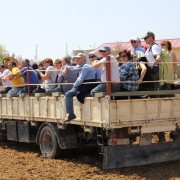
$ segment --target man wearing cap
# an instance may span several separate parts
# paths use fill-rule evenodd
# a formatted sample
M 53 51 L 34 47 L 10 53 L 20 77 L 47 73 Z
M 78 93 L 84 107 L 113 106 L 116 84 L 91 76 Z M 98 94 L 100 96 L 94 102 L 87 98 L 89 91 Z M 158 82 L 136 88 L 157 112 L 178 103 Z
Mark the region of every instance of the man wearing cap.
M 89 60 L 92 60 L 90 59 L 95 60 L 100 60 L 98 53 L 99 52 L 93 51 L 92 50 L 89 54 Z
M 161 47 L 157 44 L 155 42 L 155 36 L 153 32 L 148 31 L 142 38 L 143 39 L 144 39 L 147 45 L 149 45 L 148 49 L 146 50 L 145 55 L 149 64 L 150 70 L 151 75 L 154 81 L 160 80 L 159 79 L 159 65 L 161 58 Z M 155 83 L 155 89 L 153 90 L 157 90 L 159 85 L 159 83 Z
M 96 81 L 96 73 L 95 69 L 89 67 L 91 66 L 86 62 L 86 57 L 84 53 L 80 53 L 76 56 L 75 56 L 77 59 L 77 67 L 79 70 L 78 77 L 76 81 L 74 82 L 73 87 L 72 89 L 65 94 L 66 102 L 66 111 L 68 115 L 67 118 L 64 119 L 64 122 L 68 122 L 76 118 L 76 115 L 74 114 L 73 103 L 73 97 L 77 95 L 78 89 L 83 82 L 90 81 Z
M 93 51 L 92 50 L 89 54 L 89 60 L 91 65 L 95 60 L 100 60 L 98 53 L 99 52 Z M 95 68 L 97 77 L 96 78 L 99 82 L 101 79 L 101 69 L 99 68 Z
M 114 56 L 111 54 L 111 50 L 109 46 L 105 45 L 99 49 L 99 51 L 101 54 L 102 59 L 98 61 L 99 60 L 94 61 L 91 66 L 92 67 L 94 68 L 101 67 L 101 81 L 102 83 L 98 85 L 91 91 L 91 95 L 93 96 L 98 92 L 106 92 L 106 81 L 107 83 L 106 74 L 106 57 L 109 56 L 110 56 L 110 60 L 111 64 L 110 63 L 111 70 L 110 68 L 111 74 L 111 82 L 117 83 L 115 84 L 111 84 L 111 91 L 114 92 L 118 92 L 120 90 L 120 86 L 119 84 L 120 80 L 119 75 L 119 70 L 118 63 Z
M 136 60 L 141 57 L 145 56 L 144 53 L 145 55 L 145 50 L 144 49 L 141 45 L 141 42 L 139 38 L 137 37 L 132 37 L 130 40 L 131 44 L 133 48 L 131 51 L 131 54 L 133 58 L 133 60 L 136 59 Z

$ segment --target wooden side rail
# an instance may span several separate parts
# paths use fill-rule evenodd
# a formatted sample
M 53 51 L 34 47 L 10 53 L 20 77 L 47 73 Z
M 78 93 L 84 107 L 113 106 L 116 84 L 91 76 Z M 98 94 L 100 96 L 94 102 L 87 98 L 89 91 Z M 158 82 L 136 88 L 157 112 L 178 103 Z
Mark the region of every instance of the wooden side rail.
M 0 94 L 0 97 L 6 97 L 6 94 Z
M 52 93 L 51 93 L 53 97 L 57 97 L 63 95 L 63 93 L 61 92 L 54 92 Z
M 35 94 L 34 93 L 30 93 L 30 95 L 27 93 L 23 93 L 19 94 L 19 98 L 20 97 L 33 96 L 35 96 Z
M 50 94 L 46 93 L 35 93 L 35 97 L 50 96 L 52 96 Z
M 137 96 L 154 95 L 152 96 L 157 95 L 155 96 L 162 95 L 171 95 L 180 94 L 180 89 L 176 89 L 178 90 L 164 90 L 148 91 L 136 91 L 132 92 L 128 91 L 124 92 L 114 92 L 110 95 L 113 97 L 117 97 L 130 96 Z M 95 97 L 103 97 L 107 94 L 104 92 L 98 92 L 100 93 L 95 93 Z

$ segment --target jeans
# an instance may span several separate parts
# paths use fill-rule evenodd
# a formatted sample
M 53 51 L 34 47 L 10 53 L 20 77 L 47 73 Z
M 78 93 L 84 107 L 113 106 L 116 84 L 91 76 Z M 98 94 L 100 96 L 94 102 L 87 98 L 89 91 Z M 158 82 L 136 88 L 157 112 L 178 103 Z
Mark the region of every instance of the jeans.
M 63 92 L 62 88 L 58 86 L 59 87 L 57 87 L 54 89 L 48 92 L 51 92 L 49 93 L 58 92 Z
M 73 97 L 76 96 L 77 92 L 77 88 L 73 88 L 65 94 L 66 102 L 66 110 L 67 114 L 74 114 L 73 101 Z
M 102 92 L 106 92 L 106 84 L 104 83 L 102 84 L 97 85 L 94 89 L 93 88 L 90 94 L 94 97 L 95 95 L 95 93 Z M 119 92 L 120 90 L 120 86 L 118 83 L 117 85 L 111 84 L 111 91 L 114 92 Z
M 19 91 L 20 91 L 24 88 L 14 88 L 10 89 L 6 95 L 14 94 L 18 95 Z
M 25 86 L 25 87 L 21 89 L 18 93 L 18 95 L 24 93 L 28 93 L 28 86 Z M 32 91 L 37 87 L 35 86 L 30 86 L 30 93 L 34 92 Z

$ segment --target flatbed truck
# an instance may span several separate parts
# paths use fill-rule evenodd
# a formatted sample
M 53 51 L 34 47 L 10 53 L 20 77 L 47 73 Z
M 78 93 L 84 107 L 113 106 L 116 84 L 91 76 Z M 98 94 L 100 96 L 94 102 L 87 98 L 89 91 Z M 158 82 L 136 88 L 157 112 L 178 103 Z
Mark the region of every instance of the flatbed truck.
M 1 94 L 0 101 L 0 135 L 1 139 L 6 139 L 12 141 L 31 143 L 35 143 L 39 145 L 40 149 L 42 155 L 49 158 L 55 158 L 62 155 L 62 150 L 76 148 L 82 145 L 94 144 L 98 147 L 99 153 L 103 155 L 103 168 L 106 169 L 132 166 L 143 165 L 180 159 L 180 90 L 151 91 L 121 92 L 111 93 L 111 96 L 102 93 L 98 93 L 93 97 L 86 97 L 84 104 L 79 103 L 76 98 L 73 99 L 74 103 L 74 108 L 77 118 L 65 124 L 62 120 L 66 117 L 65 96 L 59 93 L 53 93 L 51 97 L 44 94 L 38 93 L 34 96 L 23 94 L 19 96 L 12 96 L 6 97 Z M 158 135 L 167 132 L 171 133 L 171 141 L 161 141 L 154 143 L 152 141 L 152 134 Z

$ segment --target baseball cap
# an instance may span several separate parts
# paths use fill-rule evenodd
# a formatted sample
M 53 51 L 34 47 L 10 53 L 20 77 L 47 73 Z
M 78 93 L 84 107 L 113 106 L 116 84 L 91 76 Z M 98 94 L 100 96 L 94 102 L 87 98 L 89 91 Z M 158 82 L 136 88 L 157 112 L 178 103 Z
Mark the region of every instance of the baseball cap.
M 98 59 L 99 57 L 98 52 L 94 51 L 92 51 L 88 54 L 91 55 L 93 55 L 97 57 Z
M 111 48 L 109 46 L 105 45 L 103 46 L 98 50 L 100 51 L 104 51 L 111 50 Z
M 82 58 L 82 56 L 85 60 L 86 59 L 86 55 L 83 53 L 79 53 L 75 56 L 72 57 L 78 58 Z
M 136 41 L 140 41 L 140 39 L 139 38 L 134 36 L 134 37 L 131 38 L 130 41 L 132 40 Z
M 145 39 L 149 37 L 155 37 L 154 33 L 150 31 L 146 32 L 145 35 L 140 39 Z

